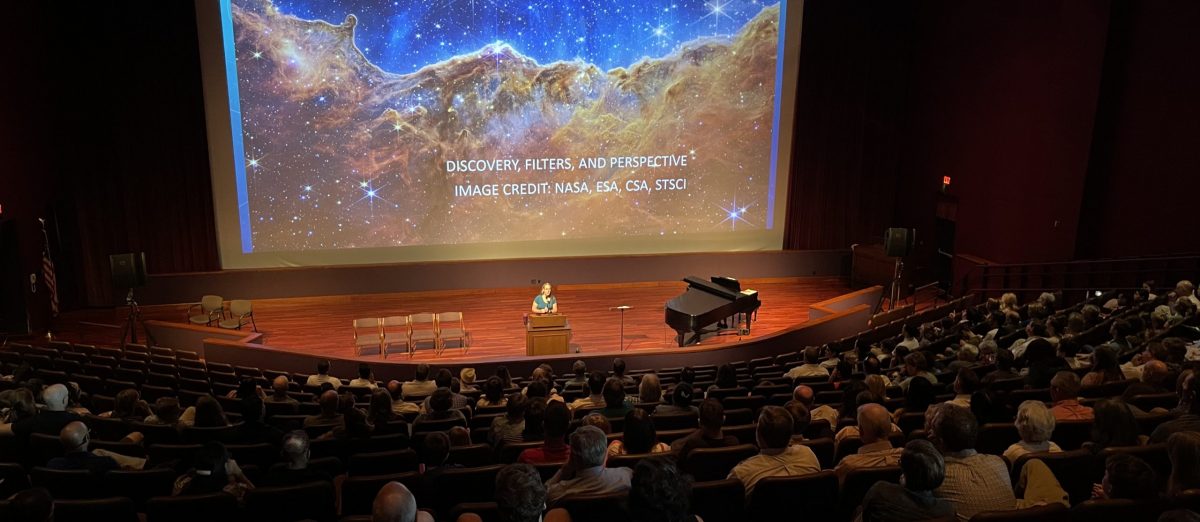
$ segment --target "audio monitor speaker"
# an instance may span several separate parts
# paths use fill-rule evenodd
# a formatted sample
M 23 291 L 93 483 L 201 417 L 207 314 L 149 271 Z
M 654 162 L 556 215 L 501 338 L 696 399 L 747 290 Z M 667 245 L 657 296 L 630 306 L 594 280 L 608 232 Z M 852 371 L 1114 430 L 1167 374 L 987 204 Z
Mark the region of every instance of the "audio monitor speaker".
M 131 253 L 110 255 L 110 268 L 114 288 L 123 289 L 142 287 L 146 285 L 145 252 Z
M 892 257 L 907 257 L 911 252 L 915 244 L 915 229 L 901 228 L 888 228 L 885 232 L 884 245 L 887 256 Z

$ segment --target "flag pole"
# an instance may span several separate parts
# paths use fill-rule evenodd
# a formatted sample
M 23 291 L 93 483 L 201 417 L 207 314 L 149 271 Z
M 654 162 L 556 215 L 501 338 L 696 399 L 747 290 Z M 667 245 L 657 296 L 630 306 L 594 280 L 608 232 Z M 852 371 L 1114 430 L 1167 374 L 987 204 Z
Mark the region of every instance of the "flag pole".
M 58 306 L 56 275 L 56 270 L 50 255 L 50 245 L 46 228 L 46 223 L 44 218 L 38 218 L 43 233 L 44 243 L 42 266 L 43 270 L 42 277 L 43 283 L 46 287 L 48 291 L 50 315 L 50 319 L 47 328 L 46 337 L 47 341 L 53 340 L 53 327 L 59 311 Z

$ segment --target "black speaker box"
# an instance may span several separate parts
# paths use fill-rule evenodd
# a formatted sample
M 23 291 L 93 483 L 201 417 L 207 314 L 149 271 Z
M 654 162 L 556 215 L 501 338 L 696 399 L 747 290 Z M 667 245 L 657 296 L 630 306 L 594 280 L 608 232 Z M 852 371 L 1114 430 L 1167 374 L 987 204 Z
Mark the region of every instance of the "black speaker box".
M 145 252 L 117 254 L 110 255 L 110 269 L 114 288 L 125 289 L 142 287 L 146 285 Z
M 915 243 L 915 229 L 901 228 L 888 228 L 885 232 L 884 245 L 887 256 L 892 257 L 907 257 L 911 252 Z

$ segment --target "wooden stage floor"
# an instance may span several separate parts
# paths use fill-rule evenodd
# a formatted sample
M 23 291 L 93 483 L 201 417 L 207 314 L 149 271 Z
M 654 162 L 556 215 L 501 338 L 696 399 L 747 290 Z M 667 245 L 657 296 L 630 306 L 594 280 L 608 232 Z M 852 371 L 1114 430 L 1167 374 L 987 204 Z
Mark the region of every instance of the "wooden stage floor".
M 464 356 L 459 348 L 449 348 L 439 357 L 431 351 L 419 351 L 414 361 L 465 362 L 484 359 L 525 357 L 523 315 L 529 310 L 536 287 L 269 299 L 253 301 L 258 330 L 264 334 L 263 344 L 292 351 L 352 358 L 352 319 L 429 312 L 462 311 L 471 339 L 470 349 Z M 664 324 L 664 303 L 684 291 L 686 282 L 668 282 L 591 285 L 565 285 L 555 288 L 561 313 L 568 315 L 573 331 L 572 343 L 588 354 L 618 351 L 621 314 L 608 308 L 624 304 L 633 307 L 625 313 L 625 340 L 629 350 L 653 350 L 675 348 L 675 332 Z M 807 321 L 809 305 L 849 292 L 846 279 L 837 277 L 805 277 L 801 278 L 742 280 L 743 288 L 758 289 L 762 304 L 749 336 L 741 337 L 733 332 L 703 338 L 702 345 L 729 343 L 773 333 Z M 125 319 L 126 309 L 109 310 L 96 309 L 67 312 L 56 321 L 55 337 L 70 341 L 116 345 L 120 335 L 119 326 Z M 186 322 L 187 304 L 142 306 L 143 319 Z M 360 359 L 378 362 L 380 356 L 371 354 Z M 404 355 L 391 355 L 388 360 L 408 361 Z

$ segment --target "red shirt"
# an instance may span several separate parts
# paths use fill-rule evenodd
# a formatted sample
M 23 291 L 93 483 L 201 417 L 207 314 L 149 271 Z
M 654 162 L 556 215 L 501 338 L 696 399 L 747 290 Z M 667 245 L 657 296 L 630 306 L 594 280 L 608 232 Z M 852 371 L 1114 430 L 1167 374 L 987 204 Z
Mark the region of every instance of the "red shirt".
M 570 447 L 565 444 L 550 446 L 543 444 L 541 447 L 526 449 L 520 454 L 517 460 L 518 463 L 535 464 L 562 462 L 568 460 L 570 452 Z

